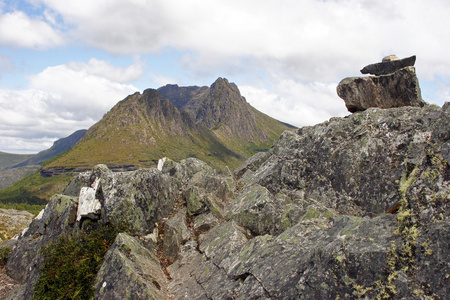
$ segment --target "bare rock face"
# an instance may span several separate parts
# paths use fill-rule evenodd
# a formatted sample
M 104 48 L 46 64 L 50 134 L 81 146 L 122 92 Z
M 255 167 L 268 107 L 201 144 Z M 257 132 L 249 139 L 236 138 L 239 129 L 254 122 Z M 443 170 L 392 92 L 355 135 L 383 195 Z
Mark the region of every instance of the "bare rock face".
M 348 110 L 352 113 L 365 110 L 370 107 L 387 108 L 410 106 L 424 107 L 425 103 L 422 98 L 418 79 L 413 66 L 412 57 L 415 62 L 415 56 L 402 60 L 393 60 L 367 66 L 361 71 L 363 74 L 368 73 L 380 75 L 381 76 L 357 77 L 349 77 L 342 80 L 337 87 L 337 94 L 343 99 Z M 391 56 L 385 60 L 396 59 Z

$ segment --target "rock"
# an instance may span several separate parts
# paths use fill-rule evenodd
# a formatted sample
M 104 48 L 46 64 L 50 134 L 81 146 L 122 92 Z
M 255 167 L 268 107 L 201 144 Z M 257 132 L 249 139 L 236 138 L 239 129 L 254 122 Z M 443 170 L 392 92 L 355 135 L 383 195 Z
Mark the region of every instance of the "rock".
M 139 234 L 144 236 L 152 232 L 155 227 L 155 223 L 172 214 L 174 211 L 178 195 L 179 183 L 175 181 L 169 176 L 156 169 L 143 169 L 135 171 L 119 173 L 105 172 L 99 174 L 101 182 L 101 192 L 100 196 L 103 202 L 102 217 L 102 221 L 118 225 L 126 225 L 130 228 L 131 232 Z
M 181 211 L 165 222 L 164 227 L 163 252 L 165 256 L 169 263 L 173 263 L 177 259 L 181 246 L 190 238 L 190 234 L 189 230 L 186 225 L 186 211 Z
M 103 263 L 96 277 L 95 290 L 95 299 L 170 299 L 167 289 L 167 281 L 163 272 L 160 267 L 159 261 L 154 253 L 144 247 L 139 240 L 124 233 L 120 233 L 106 255 Z
M 76 220 L 77 204 L 77 198 L 63 195 L 55 195 L 50 200 L 43 212 L 31 222 L 28 230 L 22 235 L 18 239 L 11 249 L 12 250 L 7 259 L 6 270 L 9 276 L 15 280 L 25 285 L 14 291 L 13 299 L 30 299 L 33 295 L 33 287 L 39 277 L 38 269 L 42 266 L 43 258 L 39 251 L 42 247 L 47 245 L 51 242 L 56 242 L 62 233 L 69 234 L 73 231 Z
M 446 299 L 449 293 L 448 284 L 450 229 L 450 103 L 441 108 L 435 105 L 411 106 L 384 109 L 371 108 L 344 118 L 333 118 L 323 123 L 285 132 L 269 151 L 252 158 L 231 176 L 218 174 L 203 162 L 193 159 L 177 162 L 166 159 L 159 169 L 144 169 L 132 172 L 114 173 L 100 166 L 71 185 L 71 189 L 87 187 L 98 181 L 96 196 L 102 206 L 100 220 L 91 220 L 119 225 L 124 222 L 130 226 L 133 236 L 121 232 L 108 252 L 98 274 L 95 287 L 97 299 L 151 298 L 166 299 Z M 61 234 L 71 234 L 80 230 L 76 223 L 78 198 L 65 195 L 53 196 L 46 208 L 17 239 L 5 242 L 13 249 L 7 262 L 7 273 L 22 284 L 9 299 L 30 299 L 42 260 L 38 249 Z
M 33 218 L 32 214 L 26 211 L 20 211 L 13 209 L 0 209 L 0 245 L 4 241 L 10 239 L 16 235 L 21 233 L 25 229 L 29 226 Z
M 361 71 L 362 74 L 368 74 L 377 75 L 377 76 L 390 74 L 395 72 L 405 67 L 414 66 L 416 60 L 416 56 L 412 56 L 407 58 L 402 59 L 398 59 L 395 55 L 391 55 L 384 58 L 381 63 L 372 64 L 364 67 Z
M 228 218 L 235 220 L 239 225 L 249 230 L 253 235 L 276 234 L 282 229 L 281 222 L 282 206 L 282 202 L 271 194 L 267 189 L 259 185 L 253 185 L 245 189 L 232 205 L 230 209 Z
M 389 62 L 399 60 L 399 58 L 395 55 L 389 55 L 385 57 L 382 60 L 382 62 Z
M 418 80 L 414 71 L 410 67 L 406 67 L 388 75 L 364 77 L 351 77 L 343 79 L 337 87 L 337 94 L 343 99 L 348 110 L 353 113 L 358 111 L 362 111 L 371 107 L 386 108 L 390 108 L 408 106 L 415 106 L 422 107 L 426 104 L 422 99 Z
M 78 204 L 77 217 L 77 221 L 80 222 L 82 218 L 99 219 L 101 211 L 101 203 L 96 197 L 98 190 L 99 183 L 100 179 L 98 177 L 91 186 L 93 187 L 82 187 L 80 191 Z

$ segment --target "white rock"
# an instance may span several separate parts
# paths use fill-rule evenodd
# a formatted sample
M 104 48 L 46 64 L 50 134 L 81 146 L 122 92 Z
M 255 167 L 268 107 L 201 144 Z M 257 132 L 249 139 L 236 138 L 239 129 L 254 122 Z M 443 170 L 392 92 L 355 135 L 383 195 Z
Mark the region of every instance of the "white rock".
M 82 187 L 80 191 L 79 198 L 77 214 L 77 221 L 80 221 L 82 217 L 87 217 L 93 219 L 97 219 L 101 212 L 101 204 L 99 200 L 95 198 L 99 183 L 100 179 L 97 178 L 91 187 Z
M 38 215 L 33 219 L 38 220 L 42 219 L 45 209 L 45 208 L 41 210 Z M 48 205 L 47 203 L 47 205 L 46 208 Z
M 159 159 L 157 169 L 161 171 L 162 171 L 164 164 L 166 161 L 167 157 L 163 157 L 162 159 Z

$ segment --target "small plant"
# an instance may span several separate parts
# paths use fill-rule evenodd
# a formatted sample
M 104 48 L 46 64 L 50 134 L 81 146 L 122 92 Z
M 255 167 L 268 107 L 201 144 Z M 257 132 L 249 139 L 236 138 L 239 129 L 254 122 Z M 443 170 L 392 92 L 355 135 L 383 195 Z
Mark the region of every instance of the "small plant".
M 5 264 L 6 261 L 10 252 L 11 252 L 11 248 L 7 247 L 3 248 L 0 248 L 0 266 Z
M 94 295 L 94 290 L 93 286 L 96 275 L 103 261 L 104 256 L 114 241 L 116 236 L 119 232 L 118 228 L 108 225 L 100 225 L 100 228 L 91 227 L 73 235 L 63 235 L 56 243 L 52 243 L 40 250 L 44 258 L 43 266 L 40 271 L 41 275 L 34 287 L 34 299 L 91 299 Z

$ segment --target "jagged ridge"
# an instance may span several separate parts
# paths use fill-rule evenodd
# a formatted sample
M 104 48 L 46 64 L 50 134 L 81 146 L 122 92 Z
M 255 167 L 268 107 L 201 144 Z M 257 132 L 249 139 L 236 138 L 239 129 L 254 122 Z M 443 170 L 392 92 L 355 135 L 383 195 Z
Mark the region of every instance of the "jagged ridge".
M 233 168 L 255 152 L 268 148 L 288 126 L 265 115 L 252 108 L 240 94 L 237 86 L 220 77 L 211 87 L 179 87 L 175 85 L 168 85 L 157 90 L 149 89 L 129 96 L 121 101 L 106 114 L 103 119 L 90 128 L 86 135 L 73 149 L 63 156 L 47 164 L 42 171 L 43 174 L 52 175 L 72 170 L 78 171 L 90 168 L 96 164 L 103 163 L 120 170 L 144 167 L 155 166 L 157 160 L 165 156 L 178 160 L 189 157 L 196 157 L 206 161 L 216 168 L 221 169 L 226 165 Z

